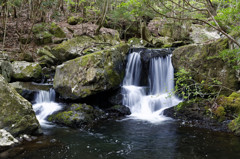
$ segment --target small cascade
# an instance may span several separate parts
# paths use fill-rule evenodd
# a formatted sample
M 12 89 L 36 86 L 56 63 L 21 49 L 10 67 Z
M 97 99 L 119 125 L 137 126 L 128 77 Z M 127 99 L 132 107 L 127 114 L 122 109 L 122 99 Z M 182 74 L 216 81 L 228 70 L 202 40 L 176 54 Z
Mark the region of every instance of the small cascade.
M 37 118 L 41 125 L 41 126 L 45 126 L 49 125 L 49 122 L 47 122 L 46 118 L 50 115 L 57 111 L 61 110 L 62 108 L 63 107 L 59 104 L 55 102 L 55 94 L 56 96 L 54 89 L 50 89 L 49 91 L 42 91 L 42 90 L 37 93 L 35 100 L 35 105 L 34 103 L 33 108 L 36 114 Z
M 167 117 L 163 116 L 163 110 L 170 107 L 177 105 L 181 100 L 172 95 L 174 88 L 174 70 L 171 61 L 171 54 L 160 57 L 151 58 L 149 63 L 148 86 L 140 86 L 142 63 L 141 65 L 140 52 L 134 52 L 128 55 L 128 63 L 126 69 L 126 75 L 124 79 L 122 88 L 123 100 L 123 104 L 129 107 L 131 111 L 131 116 L 138 119 L 147 120 L 151 122 L 157 122 L 162 121 L 167 119 Z

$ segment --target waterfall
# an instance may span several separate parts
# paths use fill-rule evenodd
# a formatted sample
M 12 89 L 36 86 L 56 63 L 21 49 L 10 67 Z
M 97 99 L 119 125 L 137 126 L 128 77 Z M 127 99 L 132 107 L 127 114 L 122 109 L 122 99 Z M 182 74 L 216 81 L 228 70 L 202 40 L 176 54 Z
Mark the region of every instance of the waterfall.
M 49 124 L 50 123 L 46 121 L 47 117 L 57 111 L 61 110 L 62 106 L 55 102 L 55 93 L 54 89 L 50 89 L 49 91 L 42 91 L 42 90 L 37 93 L 35 99 L 35 105 L 34 103 L 33 108 L 36 114 L 37 118 L 41 125 L 42 126 L 48 126 Z
M 128 61 L 126 69 L 126 74 L 124 79 L 122 88 L 123 100 L 123 105 L 128 106 L 132 112 L 131 117 L 139 119 L 146 120 L 152 122 L 157 122 L 162 121 L 167 119 L 167 117 L 163 116 L 163 110 L 170 107 L 177 105 L 177 104 L 182 101 L 175 97 L 172 93 L 174 89 L 174 70 L 171 61 L 171 54 L 160 57 L 154 57 L 150 59 L 149 65 L 148 82 L 148 86 L 140 86 L 141 74 L 142 65 L 139 51 L 128 54 Z

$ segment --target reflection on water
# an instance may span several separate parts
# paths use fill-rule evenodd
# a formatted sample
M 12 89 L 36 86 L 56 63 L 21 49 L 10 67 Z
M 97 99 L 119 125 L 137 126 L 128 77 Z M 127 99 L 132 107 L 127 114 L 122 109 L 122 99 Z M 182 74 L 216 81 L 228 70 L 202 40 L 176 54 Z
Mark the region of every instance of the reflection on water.
M 57 158 L 78 159 L 94 159 L 103 158 L 120 159 L 124 158 L 129 159 L 173 159 L 178 158 L 176 159 L 222 158 L 240 158 L 240 138 L 220 133 L 213 132 L 209 132 L 205 130 L 193 128 L 179 128 L 177 123 L 173 121 L 166 121 L 160 124 L 151 124 L 145 121 L 129 120 L 124 120 L 122 121 L 106 121 L 101 124 L 99 124 L 89 131 L 79 130 L 75 130 L 67 128 L 49 128 L 44 130 L 46 135 L 39 141 L 35 141 L 22 147 L 23 151 L 14 158 L 35 159 L 50 158 L 59 159 Z

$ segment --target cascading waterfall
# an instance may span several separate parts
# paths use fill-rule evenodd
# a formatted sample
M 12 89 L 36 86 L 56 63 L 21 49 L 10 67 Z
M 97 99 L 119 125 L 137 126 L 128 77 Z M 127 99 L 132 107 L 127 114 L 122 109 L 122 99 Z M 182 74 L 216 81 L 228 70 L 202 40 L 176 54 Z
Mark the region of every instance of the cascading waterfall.
M 35 105 L 34 103 L 33 108 L 36 114 L 37 118 L 41 125 L 42 126 L 48 126 L 49 124 L 49 122 L 47 122 L 46 118 L 50 115 L 57 111 L 62 109 L 62 106 L 55 102 L 55 93 L 54 89 L 50 89 L 49 91 L 42 91 L 42 90 L 37 93 L 35 100 Z
M 174 88 L 174 70 L 171 61 L 171 55 L 167 55 L 163 57 L 155 57 L 150 60 L 148 80 L 148 86 L 140 86 L 141 72 L 142 67 L 141 60 L 139 52 L 134 52 L 128 55 L 128 61 L 126 69 L 126 74 L 124 79 L 122 88 L 123 100 L 123 104 L 129 107 L 131 111 L 131 117 L 144 120 L 147 120 L 151 122 L 157 122 L 162 121 L 167 119 L 167 117 L 163 116 L 163 110 L 170 107 L 177 105 L 181 100 L 172 95 Z

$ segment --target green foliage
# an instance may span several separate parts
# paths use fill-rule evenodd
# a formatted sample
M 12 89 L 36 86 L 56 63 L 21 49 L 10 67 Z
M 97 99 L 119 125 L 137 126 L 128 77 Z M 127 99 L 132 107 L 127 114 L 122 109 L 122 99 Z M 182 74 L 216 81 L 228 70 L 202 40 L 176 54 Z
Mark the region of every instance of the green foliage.
M 216 112 L 214 112 L 217 117 L 218 120 L 221 121 L 225 120 L 225 116 L 226 114 L 225 110 L 223 106 L 219 106 L 215 111 Z
M 207 81 L 202 80 L 200 83 L 194 80 L 192 76 L 191 77 L 191 72 L 189 72 L 184 69 L 180 69 L 176 74 L 176 76 L 175 93 L 185 100 L 188 100 L 200 97 L 203 98 L 213 98 L 217 96 L 218 92 L 212 88 L 217 86 L 221 86 L 222 83 L 219 81 L 215 79 L 210 79 L 212 80 L 205 82 Z
M 235 135 L 238 135 L 239 137 L 240 133 L 240 115 L 239 113 L 238 117 L 231 121 L 228 126 L 231 131 L 235 133 Z
M 240 59 L 240 50 L 239 48 L 237 49 L 226 49 L 222 51 L 219 53 L 219 57 L 223 59 L 225 61 L 229 63 L 232 67 L 233 68 L 237 70 L 238 69 L 240 69 L 239 63 Z

